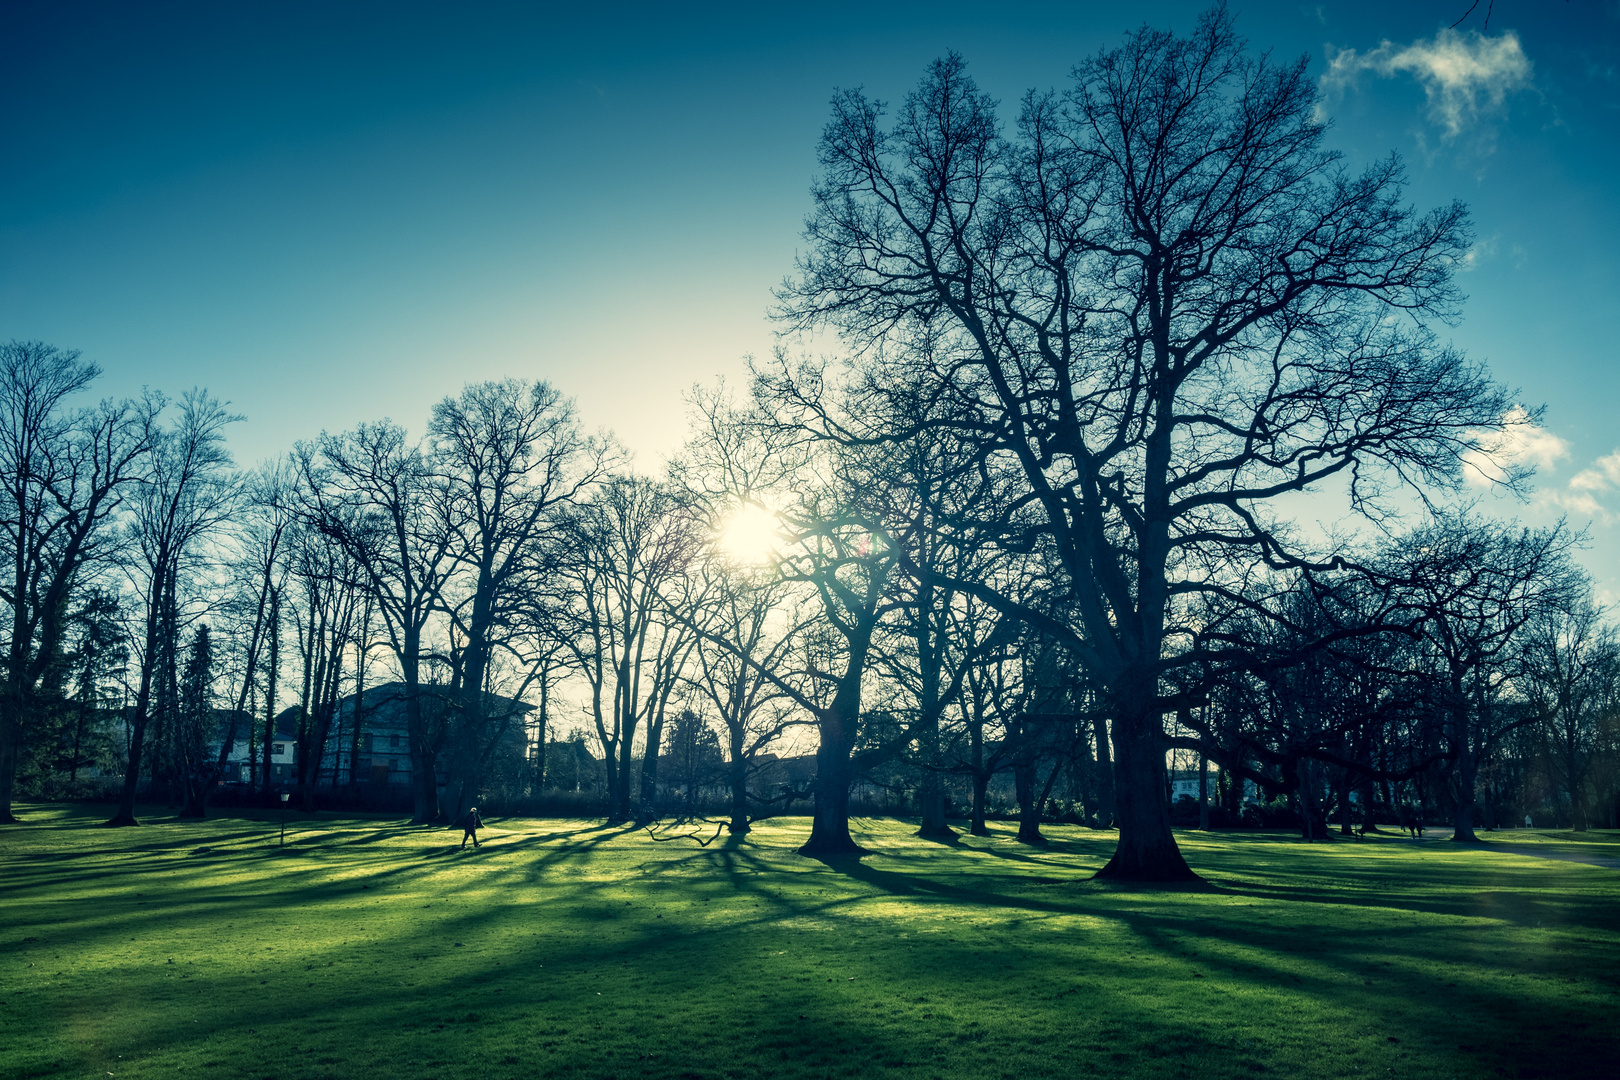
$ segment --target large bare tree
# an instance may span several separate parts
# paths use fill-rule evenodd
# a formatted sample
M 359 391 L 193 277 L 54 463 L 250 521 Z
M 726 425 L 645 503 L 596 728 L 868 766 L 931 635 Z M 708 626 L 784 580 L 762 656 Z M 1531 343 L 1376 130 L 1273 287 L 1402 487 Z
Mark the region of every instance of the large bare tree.
M 444 398 L 434 409 L 428 432 L 429 455 L 445 505 L 443 516 L 451 531 L 449 553 L 457 568 L 443 593 L 443 608 L 449 616 L 454 700 L 447 731 L 445 800 L 440 813 L 453 821 L 469 808 L 480 784 L 480 766 L 489 732 L 485 714 L 491 662 L 502 635 L 517 632 L 535 574 L 542 568 L 546 535 L 554 528 L 557 508 L 578 501 L 606 475 L 617 455 L 613 443 L 584 434 L 571 402 L 546 383 L 509 380 L 468 385 L 459 396 Z
M 297 455 L 309 519 L 320 532 L 343 548 L 361 571 L 386 632 L 404 684 L 407 731 L 412 768 L 413 824 L 425 824 L 439 817 L 437 781 L 439 743 L 422 707 L 422 665 L 426 650 L 423 637 L 440 606 L 446 582 L 457 565 L 450 552 L 456 536 L 446 515 L 453 507 L 445 495 L 445 480 L 433 471 L 420 445 L 410 442 L 403 428 L 387 420 L 337 436 L 323 435 L 313 447 L 302 447 Z
M 160 400 L 154 397 L 75 410 L 70 400 L 91 384 L 101 371 L 72 352 L 38 342 L 13 341 L 0 346 L 0 553 L 6 558 L 0 598 L 9 615 L 0 688 L 0 824 L 16 821 L 11 809 L 20 747 L 42 706 L 41 691 L 54 665 L 61 661 L 64 620 L 70 611 L 70 593 L 91 566 L 109 556 L 120 538 L 112 526 L 152 445 Z
M 1393 484 L 1455 484 L 1463 454 L 1502 422 L 1510 400 L 1461 355 L 1439 346 L 1425 324 L 1457 313 L 1452 271 L 1471 241 L 1460 203 L 1419 214 L 1403 204 L 1401 165 L 1392 157 L 1353 173 L 1328 149 L 1305 59 L 1283 64 L 1249 54 L 1224 9 L 1213 10 L 1184 37 L 1146 27 L 1078 64 L 1067 91 L 1027 93 L 1008 137 L 998 109 L 954 55 L 936 62 L 894 115 L 859 90 L 837 93 L 823 139 L 806 255 L 780 294 L 778 315 L 789 331 L 832 326 L 865 361 L 871 385 L 913 384 L 920 369 L 954 405 L 948 422 L 979 443 L 986 467 L 1014 469 L 1023 491 L 999 542 L 1009 551 L 1049 543 L 1067 593 L 1057 618 L 968 581 L 957 585 L 1061 640 L 1104 694 L 1112 719 L 1119 844 L 1103 875 L 1156 881 L 1192 878 L 1168 827 L 1163 712 L 1182 704 L 1164 691 L 1166 674 L 1202 662 L 1179 615 L 1184 598 L 1227 590 L 1232 567 L 1262 559 L 1282 568 L 1310 563 L 1269 509 L 1277 497 L 1309 490 L 1340 496 L 1354 509 L 1376 514 Z

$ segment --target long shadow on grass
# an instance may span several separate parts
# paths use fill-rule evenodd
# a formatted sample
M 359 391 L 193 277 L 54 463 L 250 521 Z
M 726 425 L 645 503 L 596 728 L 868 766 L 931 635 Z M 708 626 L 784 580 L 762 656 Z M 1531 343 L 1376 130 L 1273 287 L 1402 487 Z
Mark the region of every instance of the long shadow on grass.
M 1496 1019 L 1492 1034 L 1466 1036 L 1498 1061 L 1597 1076 L 1614 1051 L 1612 1034 L 1577 1033 L 1552 1046 L 1532 1033 L 1556 1020 L 1551 1002 L 1501 980 L 1462 994 L 1412 964 L 1458 965 L 1459 957 L 1440 955 L 1431 926 L 1384 926 L 1375 904 L 1346 903 L 1351 888 L 1375 888 L 1377 873 L 1333 866 L 1338 889 L 1320 884 L 1325 863 L 1314 859 L 1315 873 L 1266 871 L 1280 882 L 1242 882 L 1214 900 L 1242 896 L 1265 905 L 1262 913 L 1080 886 L 1046 897 L 1019 894 L 1044 885 L 1023 874 L 993 874 L 898 850 L 905 871 L 867 865 L 858 860 L 804 860 L 745 844 L 680 854 L 659 847 L 639 867 L 605 866 L 595 880 L 577 872 L 602 843 L 623 834 L 598 826 L 586 842 L 570 843 L 576 832 L 520 837 L 466 861 L 514 884 L 536 880 L 535 864 L 577 871 L 545 876 L 555 929 L 542 942 L 512 935 L 525 924 L 522 906 L 499 900 L 447 909 L 415 938 L 396 938 L 326 951 L 359 971 L 365 949 L 410 950 L 418 966 L 403 973 L 417 984 L 378 1013 L 370 995 L 313 990 L 264 996 L 251 972 L 213 980 L 220 993 L 254 999 L 253 1023 L 304 1036 L 315 1020 L 349 1031 L 392 1022 L 428 1038 L 454 1003 L 459 1012 L 496 1008 L 494 989 L 523 990 L 548 1010 L 571 1008 L 575 1025 L 604 970 L 621 981 L 621 992 L 649 986 L 645 1000 L 675 1000 L 713 985 L 748 986 L 755 1010 L 772 1001 L 787 1023 L 758 1034 L 795 1048 L 794 1016 L 836 1033 L 835 1050 L 865 1052 L 871 1062 L 895 1061 L 904 1049 L 842 996 L 846 968 L 895 988 L 933 988 L 947 970 L 964 1000 L 979 1000 L 980 1017 L 1027 1031 L 1019 1011 L 1040 1016 L 1046 1000 L 1077 992 L 1076 1006 L 1128 1020 L 1150 1001 L 1167 1005 L 1152 1015 L 1157 1045 L 1207 1053 L 1228 1051 L 1188 1016 L 1196 969 L 1285 1003 L 1298 991 L 1330 1006 L 1365 979 L 1377 979 L 1379 997 L 1352 1004 L 1361 1020 L 1407 1036 L 1406 1018 L 1452 1004 Z M 1055 940 L 1005 923 L 973 943 L 897 941 L 904 916 L 845 924 L 826 960 L 840 967 L 834 983 L 801 961 L 815 982 L 762 982 L 759 929 L 786 916 L 835 915 L 876 895 L 958 906 L 964 918 L 979 910 L 1104 919 L 1113 947 L 1076 953 L 1088 967 L 1063 985 L 1053 980 Z M 322 858 L 306 856 L 245 866 L 277 874 L 254 889 L 198 897 L 150 920 L 155 932 L 178 917 L 239 917 L 244 904 L 274 912 L 289 898 L 311 912 L 357 893 L 357 881 L 403 879 L 427 889 L 417 848 L 344 863 L 345 844 L 333 843 Z M 690 903 L 694 896 L 754 901 L 774 914 L 737 911 L 672 928 L 649 909 Z M 162 1053 L 206 1038 L 184 1027 L 190 1012 L 163 1007 L 139 1039 L 145 1053 Z M 130 1001 L 130 989 L 94 984 L 73 1009 L 104 1016 Z M 970 1044 L 941 1043 L 938 1054 L 959 1054 L 960 1075 L 988 1074 Z M 1538 974 L 1534 959 L 1481 953 L 1494 972 Z M 80 923 L 71 940 L 90 946 L 129 926 L 123 919 L 98 930 Z M 207 879 L 201 862 L 142 860 L 150 866 L 183 869 L 186 888 Z M 785 886 L 814 887 L 828 877 L 828 899 L 782 896 Z M 1325 921 L 1306 906 L 1344 904 L 1345 920 Z M 1384 866 L 1383 888 L 1414 867 Z M 155 992 L 173 997 L 180 983 L 150 982 Z M 608 890 L 633 894 L 630 905 L 602 896 Z M 301 987 L 302 977 L 282 971 L 277 980 Z M 1417 909 L 1451 914 L 1444 900 Z M 311 1067 L 290 1057 L 283 1071 Z M 836 886 L 839 880 L 860 883 L 860 892 Z M 827 1073 L 842 1054 L 827 1052 Z

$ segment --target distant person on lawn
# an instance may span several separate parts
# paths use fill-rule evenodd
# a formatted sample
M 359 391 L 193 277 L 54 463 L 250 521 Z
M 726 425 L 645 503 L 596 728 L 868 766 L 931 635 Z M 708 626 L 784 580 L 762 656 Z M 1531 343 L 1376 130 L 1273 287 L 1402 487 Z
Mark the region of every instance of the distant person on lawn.
M 471 807 L 461 820 L 464 833 L 460 846 L 463 850 L 469 836 L 473 841 L 475 849 L 480 846 L 476 831 L 484 825 L 476 807 Z

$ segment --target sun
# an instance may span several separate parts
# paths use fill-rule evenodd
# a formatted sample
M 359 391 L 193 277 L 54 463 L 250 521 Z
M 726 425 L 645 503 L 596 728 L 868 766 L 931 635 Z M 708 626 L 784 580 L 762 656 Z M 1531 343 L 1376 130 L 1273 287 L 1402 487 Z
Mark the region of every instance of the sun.
M 730 514 L 717 534 L 718 546 L 727 555 L 738 562 L 750 565 L 760 565 L 770 562 L 777 556 L 782 538 L 781 522 L 773 511 L 756 503 L 744 503 Z

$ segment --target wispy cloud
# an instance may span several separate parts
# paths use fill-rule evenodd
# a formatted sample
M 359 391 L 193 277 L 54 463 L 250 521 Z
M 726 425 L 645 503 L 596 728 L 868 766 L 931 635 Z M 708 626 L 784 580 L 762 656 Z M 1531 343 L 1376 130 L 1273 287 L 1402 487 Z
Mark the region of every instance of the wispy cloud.
M 1457 261 L 1456 268 L 1461 272 L 1472 271 L 1482 262 L 1494 256 L 1497 248 L 1497 239 L 1494 235 L 1477 241 L 1472 245 L 1461 259 Z
M 1385 40 L 1376 48 L 1363 53 L 1353 49 L 1335 50 L 1320 84 L 1325 94 L 1337 94 L 1354 87 L 1363 71 L 1389 78 L 1408 73 L 1425 89 L 1430 120 L 1444 129 L 1443 139 L 1453 139 L 1487 114 L 1501 110 L 1508 94 L 1529 87 L 1533 68 L 1513 30 L 1497 36 L 1443 29 L 1433 38 L 1401 46 Z
M 1464 453 L 1463 458 L 1469 483 L 1479 487 L 1490 487 L 1506 480 L 1515 473 L 1527 467 L 1550 469 L 1557 460 L 1568 455 L 1569 447 L 1566 440 L 1533 422 L 1531 415 L 1521 407 L 1516 406 L 1503 415 L 1503 429 L 1496 432 L 1481 432 L 1476 434 L 1474 447 Z
M 1620 490 L 1620 448 L 1609 454 L 1599 458 L 1572 476 L 1563 487 L 1551 489 L 1542 493 L 1542 498 L 1548 503 L 1574 515 L 1606 523 L 1616 520 L 1617 515 L 1605 503 L 1608 497 Z
M 1576 474 L 1569 482 L 1570 488 L 1578 490 L 1598 491 L 1612 489 L 1620 489 L 1620 449 L 1596 460 L 1592 465 Z

